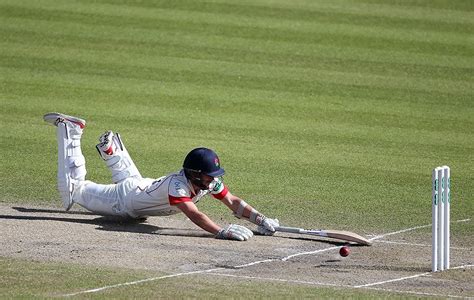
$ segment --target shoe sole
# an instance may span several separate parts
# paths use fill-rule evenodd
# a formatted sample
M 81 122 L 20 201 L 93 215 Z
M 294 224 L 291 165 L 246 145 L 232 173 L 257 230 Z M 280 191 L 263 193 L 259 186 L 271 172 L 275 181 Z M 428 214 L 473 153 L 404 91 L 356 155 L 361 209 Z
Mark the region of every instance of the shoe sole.
M 64 120 L 68 121 L 77 125 L 82 129 L 86 126 L 86 121 L 77 117 L 67 115 L 60 113 L 52 112 L 54 113 L 48 113 L 43 116 L 44 121 L 51 124 L 55 126 L 57 126 L 57 122 Z

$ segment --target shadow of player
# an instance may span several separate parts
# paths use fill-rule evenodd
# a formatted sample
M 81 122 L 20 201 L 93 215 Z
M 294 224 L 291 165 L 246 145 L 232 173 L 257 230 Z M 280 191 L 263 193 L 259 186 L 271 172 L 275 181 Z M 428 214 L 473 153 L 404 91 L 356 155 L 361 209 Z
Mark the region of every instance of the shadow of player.
M 30 213 L 27 215 L 0 215 L 0 219 L 29 220 L 66 222 L 93 225 L 98 226 L 96 230 L 123 232 L 173 236 L 196 237 L 214 237 L 213 235 L 202 230 L 161 227 L 149 224 L 146 223 L 146 218 L 134 219 L 115 216 L 99 216 L 91 212 L 75 211 L 66 211 L 51 209 L 16 207 L 11 208 L 22 213 Z M 36 213 L 64 214 L 64 217 L 52 216 L 42 216 L 34 215 Z M 98 216 L 95 218 L 90 219 L 78 218 L 73 218 L 74 215 Z

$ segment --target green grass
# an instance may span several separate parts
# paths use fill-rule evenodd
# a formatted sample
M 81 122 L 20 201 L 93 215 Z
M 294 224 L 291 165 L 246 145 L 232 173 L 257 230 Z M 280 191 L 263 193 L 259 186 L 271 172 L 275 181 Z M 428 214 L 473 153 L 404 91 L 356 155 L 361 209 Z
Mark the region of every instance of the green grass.
M 83 138 L 83 148 L 87 161 L 89 179 L 100 182 L 110 181 L 108 171 L 98 157 L 94 147 L 98 135 L 108 128 L 120 132 L 143 175 L 155 178 L 178 169 L 186 153 L 194 147 L 203 145 L 216 149 L 227 171 L 225 180 L 231 190 L 268 215 L 294 225 L 347 229 L 377 233 L 430 223 L 430 177 L 432 167 L 446 164 L 452 167 L 452 219 L 465 219 L 473 216 L 474 114 L 473 1 L 269 1 L 60 1 L 48 0 L 34 1 L 0 0 L 0 147 L 1 183 L 0 202 L 60 206 L 59 197 L 55 189 L 56 145 L 54 130 L 43 123 L 41 117 L 45 112 L 58 111 L 85 117 L 89 123 Z M 224 216 L 231 218 L 225 208 L 211 200 L 200 203 L 202 209 L 215 217 Z
M 116 284 L 128 281 L 134 281 L 159 275 L 150 272 L 142 271 L 136 271 L 121 269 L 109 269 L 101 267 L 85 266 L 70 264 L 48 262 L 26 261 L 15 259 L 0 258 L 0 265 L 2 269 L 2 273 L 0 289 L 0 294 L 3 298 L 30 299 L 28 298 L 43 299 L 47 299 L 84 290 L 92 289 L 98 286 L 104 286 Z
M 111 286 L 123 283 L 161 277 L 164 274 L 155 274 L 151 272 L 121 269 L 101 268 L 68 264 L 37 262 L 27 262 L 19 260 L 0 258 L 0 265 L 2 272 L 0 294 L 4 298 L 28 299 L 32 298 L 37 299 L 66 298 L 63 296 L 101 287 Z M 235 282 L 223 280 L 217 276 L 207 275 L 191 275 L 184 278 L 177 277 L 158 279 L 129 286 L 125 286 L 106 289 L 98 293 L 85 293 L 67 297 L 74 299 L 154 299 L 158 297 L 162 299 L 246 299 L 251 298 L 264 299 L 270 297 L 276 299 L 307 299 L 315 297 L 315 288 L 304 284 L 296 285 L 280 282 L 268 282 L 263 285 L 257 281 L 242 278 L 237 291 Z M 382 292 L 351 289 L 347 290 L 338 290 L 334 288 L 318 287 L 317 294 L 319 298 L 340 298 L 377 299 L 388 296 L 391 294 Z M 18 285 L 18 278 L 22 278 L 22 284 Z M 182 288 L 184 283 L 187 288 Z

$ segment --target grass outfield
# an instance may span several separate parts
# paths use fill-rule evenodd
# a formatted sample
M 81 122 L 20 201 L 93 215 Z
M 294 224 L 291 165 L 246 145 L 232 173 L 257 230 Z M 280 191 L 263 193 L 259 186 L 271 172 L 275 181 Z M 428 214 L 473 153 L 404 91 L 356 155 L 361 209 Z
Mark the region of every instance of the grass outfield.
M 194 299 L 198 298 L 209 299 L 233 299 L 237 298 L 242 299 L 256 298 L 305 299 L 314 298 L 315 292 L 314 287 L 301 284 L 296 286 L 276 281 L 262 285 L 261 282 L 243 281 L 237 294 L 235 284 L 227 283 L 220 278 L 212 276 L 201 277 L 198 275 L 185 277 L 186 286 L 183 290 L 183 281 L 172 277 L 130 286 L 124 286 L 106 289 L 99 293 L 94 293 L 83 295 L 73 295 L 82 290 L 86 290 L 92 285 L 111 286 L 126 282 L 167 276 L 144 271 L 133 271 L 126 269 L 116 269 L 53 263 L 25 262 L 10 259 L 6 260 L 0 258 L 0 263 L 4 280 L 0 288 L 0 295 L 6 298 L 26 298 L 44 299 L 72 297 L 86 299 L 157 299 Z M 390 293 L 375 291 L 364 291 L 353 289 L 336 291 L 332 288 L 323 287 L 318 289 L 318 298 L 341 298 L 376 299 L 388 297 Z M 18 285 L 17 279 L 22 277 L 24 284 Z
M 203 145 L 217 150 L 227 173 L 225 180 L 230 189 L 266 214 L 291 225 L 344 229 L 366 233 L 378 233 L 431 223 L 430 190 L 432 168 L 445 164 L 451 166 L 452 182 L 451 218 L 455 220 L 473 217 L 474 165 L 474 39 L 474 7 L 471 1 L 356 1 L 237 1 L 52 1 L 0 0 L 0 150 L 1 180 L 0 203 L 60 206 L 60 198 L 55 188 L 56 166 L 56 144 L 54 130 L 42 121 L 43 113 L 57 111 L 84 117 L 88 122 L 82 143 L 88 166 L 88 179 L 103 183 L 110 182 L 110 175 L 94 148 L 98 136 L 107 128 L 120 132 L 135 162 L 145 177 L 157 177 L 179 169 L 188 150 Z M 200 207 L 212 216 L 232 220 L 226 208 L 211 200 L 201 202 Z M 474 229 L 470 224 L 460 235 L 471 236 Z

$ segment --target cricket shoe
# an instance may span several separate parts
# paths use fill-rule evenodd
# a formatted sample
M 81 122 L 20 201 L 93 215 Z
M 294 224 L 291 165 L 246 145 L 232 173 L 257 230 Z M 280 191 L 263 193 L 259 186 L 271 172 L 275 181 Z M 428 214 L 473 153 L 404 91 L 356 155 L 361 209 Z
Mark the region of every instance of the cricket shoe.
M 86 121 L 80 118 L 63 114 L 61 113 L 51 112 L 53 113 L 48 113 L 44 115 L 43 119 L 48 123 L 53 124 L 51 125 L 57 126 L 59 122 L 63 122 L 65 123 L 67 122 L 80 127 L 80 130 L 84 128 L 86 124 Z
M 99 142 L 96 146 L 96 148 L 103 159 L 107 160 L 111 156 L 114 154 L 117 147 L 114 141 L 114 133 L 111 131 L 105 131 L 99 138 Z

